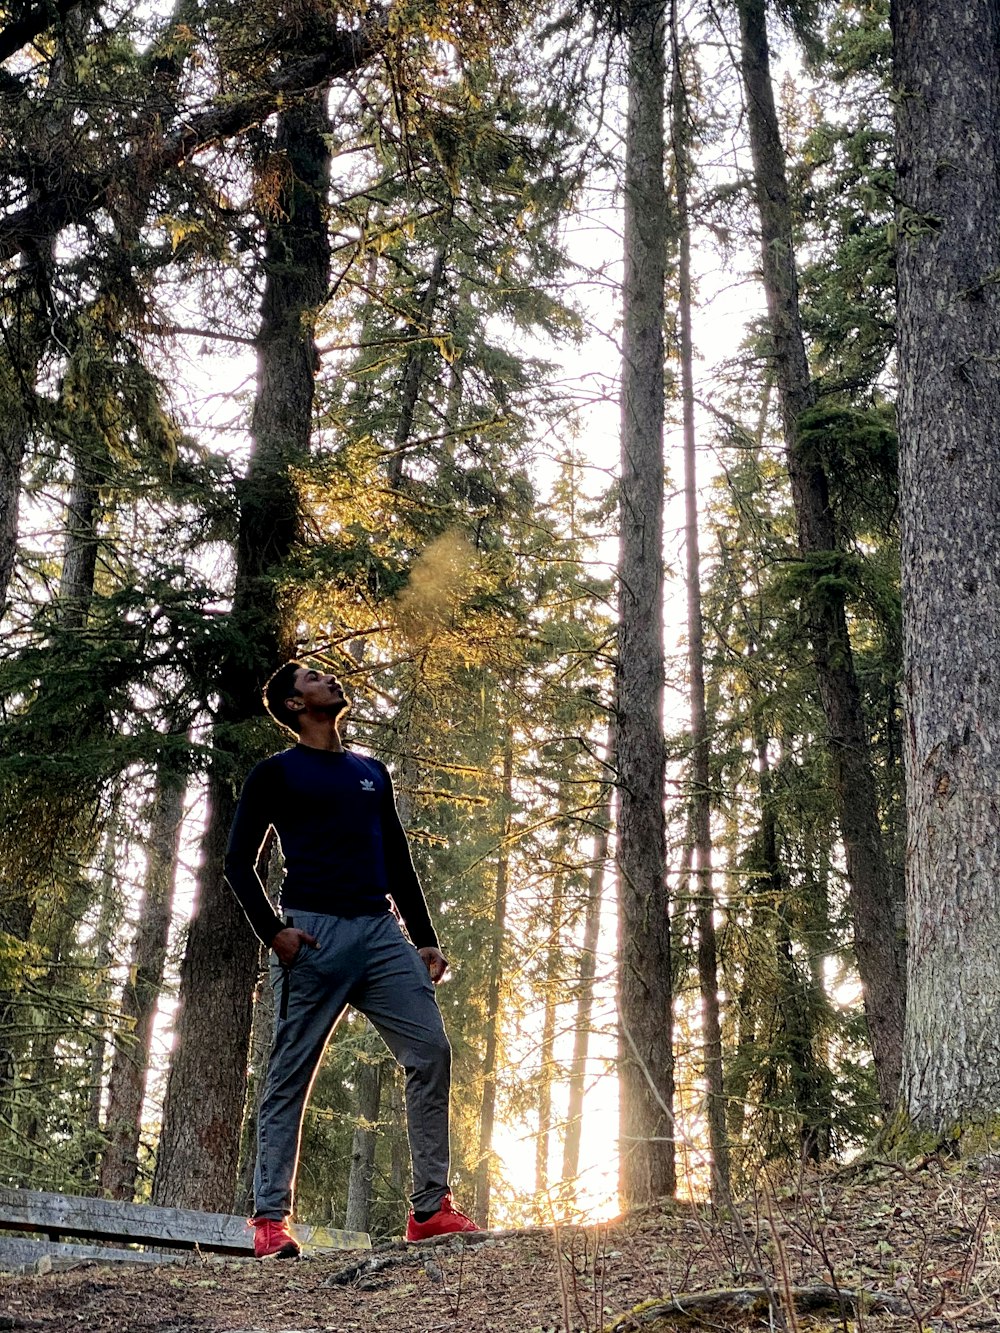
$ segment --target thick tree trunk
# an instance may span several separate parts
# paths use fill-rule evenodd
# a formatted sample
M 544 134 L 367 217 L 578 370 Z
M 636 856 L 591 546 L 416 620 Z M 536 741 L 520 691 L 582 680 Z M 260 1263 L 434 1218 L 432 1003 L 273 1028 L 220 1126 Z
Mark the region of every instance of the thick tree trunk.
M 1000 1105 L 1000 1026 L 996 1015 L 1000 981 L 1000 917 L 998 913 L 1000 777 L 1000 454 L 996 443 L 1000 415 L 1000 287 L 1000 162 L 1000 6 L 993 0 L 957 5 L 935 0 L 895 0 L 893 11 L 897 130 L 899 401 L 908 829 L 907 872 L 910 979 L 902 1100 L 913 1125 L 941 1136 L 977 1123 L 996 1129 Z
M 672 994 L 664 819 L 665 747 L 662 726 L 664 659 L 662 639 L 663 407 L 663 331 L 667 201 L 664 186 L 664 6 L 662 0 L 642 0 L 632 7 L 628 36 L 628 96 L 625 203 L 618 656 L 616 674 L 619 804 L 617 856 L 619 920 L 618 983 L 620 1110 L 620 1191 L 627 1207 L 673 1193 L 675 1186 L 673 1122 Z
M 905 998 L 905 942 L 898 885 L 886 856 L 860 693 L 854 669 L 844 596 L 823 564 L 809 598 L 810 632 L 834 775 L 841 831 L 847 864 L 855 945 L 883 1112 L 889 1114 L 898 1100 Z M 792 495 L 797 519 L 799 547 L 804 559 L 835 555 L 840 549 L 823 461 L 801 441 L 800 417 L 815 401 L 800 318 L 792 223 L 784 156 L 773 99 L 764 0 L 740 0 L 742 71 L 761 225 L 762 265 Z
M 496 1092 L 496 1072 L 500 1022 L 499 1006 L 503 967 L 503 949 L 507 902 L 513 782 L 513 735 L 509 725 L 505 733 L 501 822 L 498 849 L 487 990 L 487 1024 L 483 1068 L 483 1088 L 480 1121 L 479 1151 L 474 1181 L 474 1212 L 482 1226 L 488 1226 L 492 1159 L 492 1141 L 495 1118 Z
M 355 1105 L 356 1123 L 353 1136 L 344 1228 L 353 1231 L 368 1232 L 370 1225 L 377 1134 L 386 1052 L 381 1038 L 372 1030 L 365 1034 L 364 1047 L 355 1065 Z
M 582 939 L 574 1029 L 574 1045 L 568 1085 L 568 1101 L 561 1176 L 565 1198 L 572 1199 L 575 1195 L 575 1182 L 579 1173 L 587 1060 L 594 1002 L 594 986 L 605 873 L 606 873 L 614 787 L 610 782 L 603 784 L 600 810 L 595 814 L 599 832 L 595 835 Z M 614 715 L 609 720 L 605 756 L 606 769 L 611 770 L 616 766 L 616 745 Z
M 696 458 L 696 436 L 693 368 L 691 244 L 688 192 L 689 160 L 687 141 L 688 104 L 683 80 L 676 0 L 671 1 L 671 32 L 673 59 L 671 130 L 679 236 L 679 305 L 678 309 L 679 353 L 682 394 L 684 457 L 685 536 L 691 753 L 690 757 L 691 815 L 694 849 L 694 884 L 698 937 L 698 967 L 709 1139 L 712 1162 L 712 1196 L 718 1206 L 730 1200 L 730 1169 L 723 1081 L 722 1040 L 719 993 L 712 860 L 710 780 L 710 746 L 706 705 Z
M 290 551 L 297 534 L 299 508 L 293 472 L 309 451 L 316 363 L 314 323 L 328 286 L 329 244 L 325 221 L 330 126 L 324 89 L 281 112 L 276 133 L 276 151 L 286 156 L 290 179 L 267 230 L 265 283 L 258 347 L 257 391 L 252 421 L 252 455 L 242 489 L 232 623 L 244 650 L 227 661 L 218 682 L 221 700 L 208 791 L 208 819 L 198 883 L 198 896 L 182 970 L 174 1055 L 171 1065 L 153 1193 L 156 1204 L 226 1211 L 233 1203 L 244 1102 L 252 1001 L 259 949 L 239 906 L 222 879 L 223 858 L 246 758 L 231 750 L 238 727 L 262 713 L 260 687 L 272 669 L 294 652 L 294 634 L 275 574 Z
M 206 834 L 202 843 L 202 863 L 197 882 L 198 906 L 190 927 L 181 973 L 174 1049 L 167 1086 L 162 1127 L 153 1184 L 154 1204 L 228 1212 L 233 1204 L 246 1085 L 253 985 L 260 949 L 241 914 L 230 909 L 229 892 L 221 880 L 221 869 L 236 797 L 220 774 L 222 759 L 215 759 L 209 787 Z
M 109 1084 L 105 1129 L 106 1145 L 100 1164 L 99 1185 L 104 1196 L 129 1201 L 135 1196 L 143 1103 L 153 1024 L 162 985 L 170 924 L 186 784 L 183 777 L 162 767 L 157 773 L 149 824 L 146 870 L 138 924 L 132 950 L 129 972 L 122 994 L 118 1028 Z

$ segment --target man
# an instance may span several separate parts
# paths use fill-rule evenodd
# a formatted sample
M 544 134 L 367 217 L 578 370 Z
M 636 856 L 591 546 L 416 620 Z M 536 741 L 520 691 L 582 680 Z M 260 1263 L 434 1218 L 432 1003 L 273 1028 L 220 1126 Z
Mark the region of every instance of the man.
M 301 1250 L 289 1227 L 302 1121 L 309 1090 L 330 1037 L 348 1003 L 367 1016 L 406 1072 L 407 1123 L 413 1170 L 413 1191 L 405 1238 L 412 1241 L 450 1232 L 478 1230 L 473 1222 L 453 1207 L 448 1181 L 449 1159 L 448 1124 L 451 1052 L 433 992 L 449 966 L 439 947 L 395 805 L 390 776 L 383 763 L 345 750 L 338 727 L 349 702 L 339 679 L 294 660 L 281 667 L 265 685 L 264 702 L 273 719 L 296 735 L 297 744 L 257 764 L 246 780 L 233 823 L 224 872 L 259 939 L 272 949 L 271 982 L 275 990 L 275 1031 L 259 1116 L 254 1218 L 256 1256 L 295 1256 Z M 259 851 L 270 826 L 277 832 L 286 865 L 281 897 L 282 919 L 274 913 L 256 869 Z M 407 943 L 390 908 L 390 893 L 413 943 Z

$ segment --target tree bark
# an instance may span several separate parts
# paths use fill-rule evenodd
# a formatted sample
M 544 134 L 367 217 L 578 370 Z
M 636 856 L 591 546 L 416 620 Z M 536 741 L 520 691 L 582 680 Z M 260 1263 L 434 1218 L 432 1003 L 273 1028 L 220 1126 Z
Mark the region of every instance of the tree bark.
M 98 552 L 98 516 L 100 480 L 92 458 L 81 452 L 76 458 L 66 510 L 64 548 L 58 593 L 60 621 L 65 628 L 81 628 L 86 624 L 94 592 Z
M 390 460 L 388 479 L 391 487 L 398 487 L 404 479 L 405 447 L 412 434 L 420 388 L 422 382 L 429 335 L 444 275 L 446 258 L 446 243 L 443 243 L 436 255 L 420 307 L 420 322 L 410 326 L 412 344 L 405 359 L 400 384 L 400 410 L 394 437 L 394 451 Z
M 672 997 L 664 815 L 665 747 L 662 726 L 664 663 L 662 636 L 663 414 L 663 329 L 667 202 L 664 184 L 664 5 L 662 0 L 642 0 L 632 8 L 628 36 L 628 97 L 625 202 L 618 655 L 616 669 L 619 812 L 616 866 L 618 875 L 618 992 L 621 1161 L 619 1190 L 627 1207 L 674 1192 L 673 1110 Z
M 483 1088 L 480 1121 L 479 1151 L 474 1181 L 474 1213 L 484 1227 L 488 1226 L 491 1182 L 492 1150 L 496 1097 L 496 1072 L 500 1022 L 499 1005 L 503 968 L 503 950 L 508 889 L 509 851 L 513 789 L 513 735 L 509 725 L 505 732 L 500 836 L 498 847 L 489 968 L 487 984 L 487 1024 L 483 1068 Z
M 0 366 L 0 615 L 4 611 L 16 561 L 22 471 L 31 428 L 31 417 L 37 362 L 37 356 L 12 358 L 7 364 Z M 29 358 L 32 363 L 29 367 L 24 364 Z
M 260 948 L 222 876 L 223 860 L 246 754 L 232 748 L 241 726 L 262 714 L 261 686 L 272 669 L 294 653 L 294 630 L 275 575 L 290 552 L 298 532 L 299 509 L 293 469 L 309 454 L 316 365 L 315 322 L 328 287 L 329 247 L 325 216 L 330 160 L 330 125 L 324 88 L 285 109 L 278 118 L 275 150 L 286 157 L 290 175 L 280 205 L 267 223 L 264 290 L 258 346 L 257 390 L 251 426 L 252 452 L 241 498 L 232 622 L 243 651 L 234 653 L 218 680 L 220 707 L 209 779 L 207 826 L 198 881 L 198 895 L 182 969 L 174 1054 L 168 1082 L 153 1198 L 162 1205 L 227 1211 L 233 1202 L 244 1100 L 253 990 Z
M 388 1103 L 386 1109 L 386 1131 L 389 1137 L 389 1181 L 393 1198 L 405 1201 L 407 1197 L 410 1159 L 407 1135 L 403 1074 L 396 1066 L 390 1066 L 388 1073 L 389 1082 Z
M 905 747 L 908 822 L 907 873 L 910 985 L 904 1056 L 903 1103 L 912 1125 L 940 1136 L 983 1122 L 995 1132 L 1000 1105 L 1000 1026 L 995 1015 L 1000 984 L 1000 917 L 997 912 L 1000 721 L 1000 459 L 997 449 L 1000 396 L 997 351 L 1000 341 L 1000 175 L 997 168 L 1000 127 L 1000 7 L 994 0 L 955 5 L 936 0 L 895 0 L 892 9 L 897 127 L 898 329 L 904 647 Z
M 719 995 L 712 860 L 710 756 L 705 682 L 696 455 L 696 436 L 692 333 L 692 289 L 689 197 L 688 106 L 684 82 L 676 0 L 671 0 L 671 30 L 673 74 L 671 102 L 671 128 L 679 249 L 678 348 L 682 389 L 689 692 L 691 723 L 691 822 L 694 846 L 694 892 L 698 937 L 697 951 L 707 1115 L 712 1172 L 711 1185 L 714 1202 L 721 1207 L 730 1199 L 730 1168 L 723 1081 L 722 1038 Z
M 562 873 L 557 873 L 554 878 L 552 898 L 550 903 L 546 955 L 543 1025 L 539 1053 L 539 1076 L 537 1094 L 538 1133 L 536 1139 L 535 1190 L 539 1198 L 549 1190 L 549 1153 L 552 1128 L 552 1088 L 555 1064 L 555 1044 L 558 992 L 561 967 L 561 933 L 564 899 L 564 883 Z
M 384 1042 L 371 1030 L 365 1034 L 362 1051 L 355 1064 L 355 1101 L 356 1123 L 353 1136 L 344 1228 L 351 1231 L 368 1232 L 370 1224 L 378 1120 L 382 1089 L 385 1054 Z
M 860 692 L 854 668 L 843 592 L 830 577 L 828 563 L 817 564 L 814 584 L 808 598 L 809 627 L 835 782 L 839 819 L 847 865 L 855 947 L 883 1112 L 890 1115 L 898 1098 L 906 985 L 904 934 L 898 884 L 886 855 Z M 741 60 L 761 231 L 762 265 L 788 468 L 797 523 L 799 548 L 804 561 L 841 552 L 823 460 L 802 442 L 800 416 L 815 403 L 799 310 L 793 231 L 784 157 L 775 108 L 770 73 L 765 0 L 740 0 Z
M 120 816 L 117 812 L 110 820 L 105 833 L 101 862 L 100 909 L 96 932 L 93 964 L 96 980 L 94 994 L 97 1004 L 90 1018 L 93 1028 L 88 1048 L 89 1074 L 87 1093 L 86 1123 L 88 1135 L 82 1163 L 83 1179 L 90 1183 L 95 1176 L 101 1135 L 101 1110 L 108 1034 L 106 1016 L 111 987 L 110 971 L 114 953 L 114 940 L 121 922 L 123 906 L 117 886 L 117 835 Z
M 104 1197 L 131 1201 L 136 1189 L 142 1111 L 153 1024 L 162 985 L 170 924 L 186 784 L 183 776 L 162 767 L 157 771 L 150 817 L 145 877 L 129 971 L 122 994 L 104 1128 L 106 1144 L 100 1163 L 99 1186 Z
M 568 1086 L 568 1101 L 561 1175 L 565 1197 L 572 1198 L 575 1194 L 575 1182 L 579 1173 L 587 1058 L 592 1020 L 597 953 L 612 812 L 613 784 L 607 781 L 602 788 L 601 806 L 596 815 L 598 831 L 595 836 L 582 940 L 574 1032 L 574 1043 Z M 605 755 L 606 770 L 612 770 L 617 763 L 614 714 L 609 719 Z

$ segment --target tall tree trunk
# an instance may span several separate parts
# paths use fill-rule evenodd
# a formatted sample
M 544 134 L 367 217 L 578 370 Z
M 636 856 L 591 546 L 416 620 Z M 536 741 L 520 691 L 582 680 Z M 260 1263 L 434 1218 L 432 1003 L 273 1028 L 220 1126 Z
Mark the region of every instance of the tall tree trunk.
M 993 0 L 956 5 L 936 0 L 895 0 L 892 8 L 897 128 L 899 395 L 908 839 L 907 876 L 910 970 L 902 1104 L 914 1126 L 943 1137 L 970 1125 L 986 1124 L 995 1135 L 1000 1104 L 1000 1027 L 996 1014 L 1000 982 L 1000 915 L 997 911 L 1000 720 L 1000 457 L 997 450 L 1000 392 L 997 350 L 1000 345 L 1000 170 L 1000 6 Z
M 399 486 L 405 474 L 405 447 L 411 437 L 423 374 L 429 334 L 444 274 L 446 258 L 446 244 L 442 243 L 434 261 L 421 304 L 420 322 L 409 330 L 413 341 L 405 360 L 400 385 L 400 409 L 394 440 L 394 452 L 390 460 L 389 481 L 394 488 Z
M 100 475 L 95 459 L 85 447 L 75 459 L 65 518 L 64 552 L 58 592 L 60 620 L 65 628 L 81 628 L 86 624 L 94 592 L 99 543 L 97 530 L 99 509 Z
M 557 873 L 554 879 L 548 924 L 549 933 L 546 954 L 543 1024 L 540 1046 L 540 1060 L 537 1096 L 538 1132 L 536 1140 L 536 1169 L 535 1192 L 540 1196 L 548 1191 L 550 1146 L 552 1127 L 552 1089 L 555 1059 L 555 1044 L 557 1009 L 562 957 L 561 934 L 565 892 L 562 873 Z
M 247 754 L 233 747 L 241 725 L 262 714 L 261 685 L 276 665 L 294 653 L 294 629 L 275 576 L 297 537 L 299 512 L 293 469 L 309 455 L 316 362 L 315 321 L 328 287 L 329 242 L 324 218 L 330 159 L 327 93 L 322 89 L 281 111 L 274 148 L 287 159 L 289 178 L 266 233 L 266 275 L 259 336 L 257 390 L 251 428 L 253 451 L 242 488 L 232 623 L 242 650 L 232 654 L 217 682 L 221 701 L 209 780 L 207 821 L 195 908 L 182 970 L 174 1053 L 169 1076 L 153 1195 L 159 1205 L 226 1210 L 232 1205 L 237 1168 L 258 945 L 222 876 L 225 849 Z
M 410 1167 L 410 1159 L 407 1135 L 403 1077 L 401 1069 L 390 1065 L 387 1076 L 389 1080 L 388 1103 L 386 1110 L 386 1131 L 389 1136 L 389 1181 L 393 1199 L 405 1200 L 408 1192 L 407 1184 Z
M 131 1201 L 136 1189 L 142 1111 L 154 1018 L 161 991 L 172 910 L 186 783 L 181 775 L 162 766 L 157 771 L 150 813 L 146 866 L 136 934 L 133 943 L 128 976 L 123 989 L 109 1085 L 105 1129 L 106 1145 L 100 1163 L 99 1186 L 104 1197 Z
M 496 1072 L 500 1022 L 499 1007 L 503 967 L 503 953 L 509 873 L 509 842 L 512 820 L 513 776 L 513 729 L 508 725 L 505 732 L 500 837 L 499 837 L 487 989 L 487 1024 L 483 1068 L 483 1087 L 480 1120 L 479 1150 L 474 1180 L 474 1211 L 482 1226 L 488 1226 L 492 1167 L 492 1142 L 495 1118 L 496 1092 Z
M 260 977 L 254 1001 L 249 1060 L 249 1087 L 248 1108 L 244 1120 L 240 1161 L 236 1186 L 234 1211 L 239 1215 L 250 1215 L 254 1207 L 254 1180 L 257 1156 L 257 1128 L 264 1087 L 266 1066 L 273 1039 L 274 1018 L 273 991 L 265 972 Z
M 114 956 L 113 943 L 122 919 L 123 906 L 117 883 L 117 853 L 116 840 L 119 817 L 117 813 L 110 821 L 105 836 L 101 864 L 100 908 L 95 941 L 96 946 L 93 964 L 96 976 L 95 997 L 97 1005 L 91 1016 L 93 1031 L 88 1047 L 89 1075 L 86 1117 L 88 1141 L 83 1160 L 84 1179 L 89 1184 L 95 1177 L 101 1133 L 101 1110 L 104 1087 L 104 1071 L 107 1049 L 107 1012 L 111 989 L 110 969 Z
M 628 36 L 628 98 L 625 199 L 618 656 L 616 670 L 618 737 L 619 825 L 617 847 L 619 922 L 618 1001 L 621 1159 L 620 1189 L 625 1206 L 641 1204 L 674 1191 L 672 997 L 664 815 L 665 747 L 662 726 L 664 667 L 662 632 L 663 415 L 663 331 L 667 203 L 664 181 L 664 0 L 641 0 L 631 8 Z
M 365 1033 L 363 1048 L 355 1064 L 355 1105 L 356 1123 L 353 1136 L 344 1228 L 353 1231 L 368 1232 L 370 1224 L 377 1130 L 385 1064 L 385 1045 L 373 1029 Z
M 13 291 L 0 308 L 3 320 L 0 361 L 0 617 L 5 610 L 16 561 L 23 467 L 36 417 L 36 391 L 45 351 L 51 336 L 51 318 L 46 318 L 51 299 L 48 290 L 56 240 L 51 232 L 33 239 L 31 249 L 22 255 L 10 280 Z M 60 109 L 49 114 L 50 128 L 54 142 L 66 128 L 67 106 L 73 105 L 71 97 L 64 100 L 67 68 L 73 64 L 62 48 L 53 57 L 48 92 Z M 79 26 L 79 10 L 75 6 L 67 15 L 67 26 Z
M 594 987 L 605 874 L 607 865 L 614 785 L 610 781 L 602 785 L 601 804 L 595 818 L 598 828 L 594 839 L 593 858 L 589 879 L 580 962 L 574 1030 L 574 1044 L 568 1084 L 568 1102 L 561 1177 L 565 1196 L 571 1199 L 575 1194 L 575 1182 L 579 1174 L 587 1061 L 594 1000 Z M 616 766 L 615 720 L 613 713 L 609 719 L 604 761 L 608 772 Z
M 712 860 L 710 781 L 710 743 L 707 722 L 700 561 L 692 334 L 692 289 L 689 196 L 688 112 L 676 0 L 671 0 L 672 81 L 671 128 L 679 239 L 679 291 L 678 324 L 683 417 L 686 575 L 689 685 L 691 724 L 691 820 L 694 848 L 694 892 L 698 937 L 697 951 L 709 1139 L 712 1162 L 711 1186 L 714 1203 L 722 1206 L 730 1197 L 730 1169 L 723 1082 L 722 1039 L 719 995 Z
M 33 325 L 35 314 L 32 303 L 24 299 L 20 310 L 14 314 L 15 340 L 9 355 L 0 366 L 0 616 L 4 611 L 16 561 L 22 471 L 33 422 L 35 382 L 40 354 L 38 348 L 31 346 L 37 336 L 31 329 L 24 330 L 24 320 Z
M 741 60 L 761 231 L 762 263 L 788 467 L 802 557 L 815 563 L 816 577 L 808 605 L 811 638 L 835 781 L 840 826 L 846 856 L 855 945 L 883 1112 L 892 1113 L 899 1092 L 905 995 L 905 943 L 898 886 L 885 851 L 861 697 L 853 663 L 843 592 L 829 575 L 829 561 L 840 549 L 823 460 L 801 440 L 800 418 L 815 402 L 800 317 L 792 222 L 785 163 L 772 91 L 764 0 L 740 0 Z

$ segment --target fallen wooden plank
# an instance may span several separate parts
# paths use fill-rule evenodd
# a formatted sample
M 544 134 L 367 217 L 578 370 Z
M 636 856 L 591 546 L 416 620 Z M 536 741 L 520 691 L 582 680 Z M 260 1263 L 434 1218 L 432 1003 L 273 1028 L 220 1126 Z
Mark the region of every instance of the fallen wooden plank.
M 243 1217 L 130 1203 L 112 1200 L 0 1187 L 0 1229 L 46 1233 L 52 1238 L 63 1235 L 186 1248 L 195 1248 L 238 1255 L 253 1253 L 253 1230 Z M 364 1233 L 340 1231 L 320 1227 L 296 1226 L 294 1230 L 305 1250 L 370 1249 L 370 1238 Z
M 178 1252 L 155 1252 L 150 1250 L 126 1249 L 71 1243 L 67 1244 L 10 1237 L 0 1237 L 0 1271 L 12 1272 L 22 1269 L 37 1270 L 40 1262 L 49 1261 L 54 1268 L 68 1267 L 75 1263 L 93 1261 L 102 1263 L 125 1262 L 149 1264 L 188 1263 L 196 1262 L 194 1251 Z

